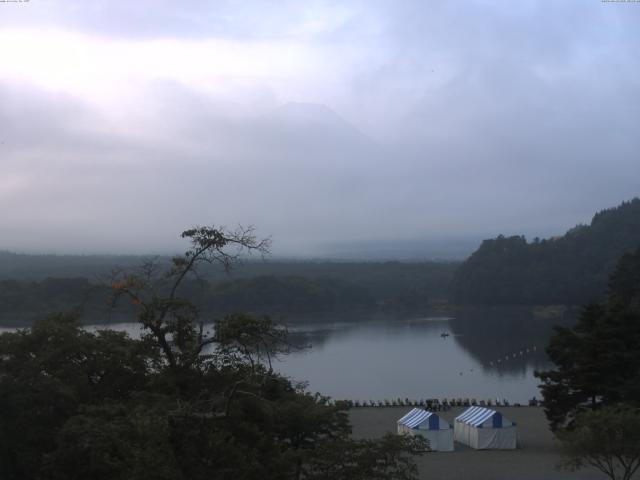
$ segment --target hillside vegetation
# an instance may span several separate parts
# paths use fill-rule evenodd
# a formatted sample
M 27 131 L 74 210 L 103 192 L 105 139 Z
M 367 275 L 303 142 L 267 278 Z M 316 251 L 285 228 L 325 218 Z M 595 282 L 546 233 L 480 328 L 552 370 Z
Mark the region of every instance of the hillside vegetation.
M 458 264 L 429 262 L 413 263 L 389 262 L 372 263 L 322 262 L 248 262 L 226 275 L 203 268 L 199 279 L 192 278 L 182 284 L 179 293 L 199 308 L 204 318 L 211 319 L 233 312 L 242 311 L 260 314 L 284 314 L 291 320 L 302 314 L 329 313 L 379 309 L 390 311 L 418 309 L 423 310 L 447 300 L 451 280 Z M 109 289 L 107 272 L 123 260 L 124 267 L 136 264 L 136 257 L 111 257 L 111 265 L 106 257 L 67 257 L 18 255 L 5 253 L 4 257 L 11 258 L 13 278 L 0 280 L 0 325 L 9 326 L 27 325 L 51 312 L 72 310 L 80 312 L 84 323 L 102 323 L 111 318 L 126 320 L 131 313 L 125 307 L 112 312 L 106 305 Z M 159 266 L 165 265 L 168 259 L 158 258 Z M 156 286 L 162 290 L 162 283 Z
M 502 236 L 482 242 L 481 246 L 457 270 L 453 283 L 453 296 L 458 304 L 565 304 L 578 305 L 602 299 L 607 289 L 607 279 L 621 256 L 635 250 L 640 244 L 640 199 L 635 198 L 616 207 L 596 213 L 590 225 L 579 225 L 571 229 L 563 236 L 529 242 L 522 236 Z

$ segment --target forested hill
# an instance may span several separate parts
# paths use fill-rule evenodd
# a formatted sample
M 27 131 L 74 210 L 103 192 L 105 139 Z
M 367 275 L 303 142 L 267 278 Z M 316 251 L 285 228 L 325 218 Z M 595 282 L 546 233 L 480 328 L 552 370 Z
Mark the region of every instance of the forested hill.
M 394 262 L 277 262 L 247 262 L 226 275 L 220 270 L 202 268 L 199 279 L 191 278 L 183 283 L 178 294 L 195 304 L 205 318 L 217 318 L 234 311 L 288 316 L 289 321 L 304 314 L 349 313 L 362 310 L 379 310 L 400 312 L 413 310 L 422 312 L 434 306 L 441 306 L 449 299 L 450 283 L 458 264 L 429 262 L 412 263 Z M 116 266 L 129 271 L 143 260 L 139 257 L 117 257 L 35 256 L 4 254 L 11 262 L 3 263 L 3 255 L 0 251 L 0 326 L 26 326 L 49 313 L 79 309 L 83 312 L 82 321 L 88 323 L 102 323 L 112 316 L 122 319 L 131 312 L 125 308 L 114 311 L 108 310 L 106 302 L 110 295 L 110 290 L 104 283 L 108 272 Z M 167 266 L 167 259 L 159 258 L 159 266 Z M 164 286 L 160 281 L 156 287 L 161 290 Z
M 564 304 L 579 305 L 604 298 L 607 288 L 608 277 L 623 254 L 634 251 L 640 244 L 640 199 L 635 198 L 614 208 L 601 211 L 594 216 L 590 225 L 580 225 L 571 229 L 563 236 L 529 242 L 522 236 L 505 237 L 501 235 L 494 239 L 483 241 L 480 247 L 457 270 L 453 283 L 453 295 L 458 304 Z

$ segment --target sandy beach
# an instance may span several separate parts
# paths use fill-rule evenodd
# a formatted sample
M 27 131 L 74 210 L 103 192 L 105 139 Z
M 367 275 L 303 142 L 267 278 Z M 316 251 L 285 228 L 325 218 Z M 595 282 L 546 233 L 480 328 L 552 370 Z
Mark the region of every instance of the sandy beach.
M 570 472 L 556 468 L 560 458 L 552 433 L 549 431 L 543 409 L 535 407 L 502 407 L 496 409 L 518 425 L 518 442 L 520 446 L 517 450 L 488 450 L 478 451 L 455 442 L 455 452 L 432 452 L 417 459 L 421 478 L 435 480 L 439 479 L 456 480 L 510 480 L 514 479 L 523 480 L 569 480 L 573 479 L 594 480 L 608 478 L 596 470 L 582 470 L 578 472 Z M 350 417 L 353 427 L 353 435 L 357 438 L 376 438 L 387 432 L 395 433 L 397 420 L 412 407 L 391 407 L 389 408 L 358 408 L 350 410 Z M 445 412 L 437 412 L 451 423 L 465 408 L 453 408 Z

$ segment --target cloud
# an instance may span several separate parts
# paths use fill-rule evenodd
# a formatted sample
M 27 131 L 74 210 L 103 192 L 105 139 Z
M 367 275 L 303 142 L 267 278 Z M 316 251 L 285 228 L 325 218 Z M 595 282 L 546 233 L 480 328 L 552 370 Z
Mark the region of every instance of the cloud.
M 172 240 L 183 227 L 210 222 L 256 224 L 260 231 L 274 236 L 277 253 L 315 254 L 328 246 L 441 238 L 517 233 L 542 236 L 559 233 L 598 210 L 637 195 L 638 110 L 640 53 L 636 50 L 640 9 L 577 1 L 546 3 L 523 1 L 448 2 L 281 2 L 276 3 L 192 2 L 188 5 L 171 2 L 36 2 L 2 6 L 0 48 L 0 193 L 4 248 L 45 251 L 165 251 L 179 245 Z

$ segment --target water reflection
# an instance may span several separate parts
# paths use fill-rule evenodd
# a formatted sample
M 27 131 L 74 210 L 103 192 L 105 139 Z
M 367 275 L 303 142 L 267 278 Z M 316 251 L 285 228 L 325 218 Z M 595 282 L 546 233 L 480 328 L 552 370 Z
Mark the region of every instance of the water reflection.
M 308 381 L 310 389 L 339 399 L 378 400 L 397 398 L 468 398 L 485 399 L 506 398 L 513 402 L 525 402 L 534 396 L 539 397 L 538 382 L 533 376 L 534 371 L 550 367 L 544 350 L 555 323 L 570 324 L 573 318 L 547 320 L 536 318 L 526 309 L 471 309 L 456 311 L 455 317 L 437 316 L 404 317 L 378 313 L 342 316 L 281 318 L 275 320 L 288 323 L 291 343 L 299 348 L 274 365 L 279 371 L 297 381 Z M 105 328 L 126 331 L 134 338 L 141 335 L 139 323 L 123 322 L 89 326 L 89 329 Z
M 468 309 L 458 311 L 450 323 L 455 335 L 455 341 L 475 358 L 480 365 L 488 372 L 500 375 L 522 375 L 531 370 L 538 370 L 550 367 L 544 349 L 556 324 L 570 325 L 575 319 L 567 314 L 564 318 L 541 319 L 534 316 L 529 308 L 504 308 Z
M 543 320 L 535 318 L 528 311 L 521 309 L 504 309 L 482 310 L 475 309 L 457 312 L 455 318 L 437 317 L 405 318 L 382 316 L 365 321 L 338 320 L 331 322 L 303 324 L 291 327 L 292 341 L 299 345 L 311 345 L 311 349 L 288 356 L 279 366 L 279 370 L 295 379 L 309 381 L 310 388 L 337 397 L 363 400 L 407 397 L 419 399 L 434 397 L 504 398 L 522 403 L 539 394 L 533 371 L 550 367 L 543 350 L 557 320 Z M 451 335 L 442 338 L 444 331 Z

